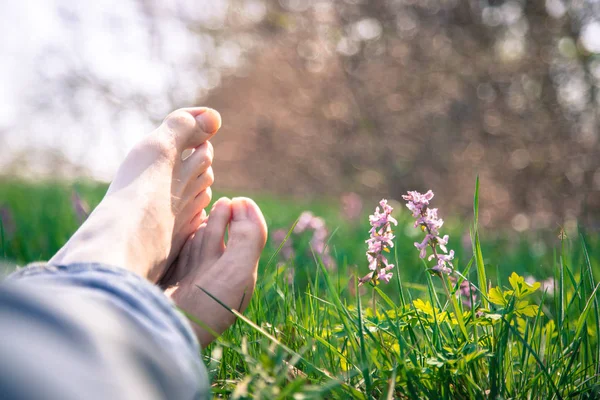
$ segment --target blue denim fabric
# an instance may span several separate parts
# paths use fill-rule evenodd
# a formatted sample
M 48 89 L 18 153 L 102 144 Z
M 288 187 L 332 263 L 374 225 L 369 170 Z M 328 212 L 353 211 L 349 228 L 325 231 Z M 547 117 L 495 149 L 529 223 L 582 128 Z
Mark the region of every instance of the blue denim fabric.
M 207 371 L 201 360 L 199 345 L 187 321 L 157 287 L 135 274 L 123 269 L 97 264 L 76 264 L 61 266 L 38 264 L 17 271 L 0 284 L 0 399 L 65 399 L 204 399 L 209 397 L 209 384 Z

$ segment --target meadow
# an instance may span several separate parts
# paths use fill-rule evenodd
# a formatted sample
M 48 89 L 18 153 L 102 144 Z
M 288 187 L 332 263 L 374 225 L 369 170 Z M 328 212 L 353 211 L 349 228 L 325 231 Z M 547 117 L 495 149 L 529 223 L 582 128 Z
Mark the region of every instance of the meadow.
M 257 287 L 250 306 L 232 328 L 202 352 L 211 375 L 215 398 L 305 399 L 314 398 L 347 399 L 533 399 L 600 398 L 600 313 L 598 290 L 600 275 L 599 234 L 580 227 L 572 233 L 558 228 L 545 232 L 534 231 L 518 234 L 505 229 L 481 229 L 478 224 L 479 209 L 478 189 L 474 182 L 474 206 L 471 218 L 460 218 L 446 214 L 442 198 L 433 197 L 431 207 L 439 208 L 440 217 L 447 221 L 439 231 L 450 236 L 447 247 L 455 251 L 453 265 L 456 271 L 449 276 L 430 270 L 436 263 L 420 258 L 414 243 L 422 241 L 426 232 L 413 226 L 415 220 L 401 199 L 391 202 L 398 225 L 391 226 L 395 236 L 387 258 L 395 267 L 389 283 L 359 285 L 358 279 L 369 272 L 366 241 L 369 237 L 369 214 L 373 213 L 378 202 L 365 202 L 361 212 L 341 208 L 339 199 L 305 200 L 279 198 L 263 195 L 253 196 L 264 212 L 271 234 L 260 263 Z M 0 181 L 0 261 L 0 269 L 49 258 L 69 237 L 103 196 L 107 186 L 91 182 L 28 182 L 6 179 Z M 197 323 L 200 316 L 187 315 Z

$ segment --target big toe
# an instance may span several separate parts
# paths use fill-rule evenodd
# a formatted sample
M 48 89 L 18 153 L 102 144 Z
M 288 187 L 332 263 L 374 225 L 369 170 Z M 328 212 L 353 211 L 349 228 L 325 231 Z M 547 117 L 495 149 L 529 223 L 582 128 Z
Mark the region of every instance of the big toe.
M 243 272 L 251 272 L 255 278 L 257 264 L 267 239 L 267 226 L 263 215 L 257 204 L 252 200 L 248 198 L 239 197 L 232 199 L 231 204 L 232 215 L 229 227 L 229 233 L 226 250 L 223 256 L 224 259 L 248 270 Z
M 216 110 L 205 107 L 196 107 L 192 108 L 185 108 L 174 111 L 165 118 L 163 125 L 173 137 L 177 148 L 180 152 L 184 150 L 198 147 L 209 139 L 217 132 L 221 125 L 221 116 Z

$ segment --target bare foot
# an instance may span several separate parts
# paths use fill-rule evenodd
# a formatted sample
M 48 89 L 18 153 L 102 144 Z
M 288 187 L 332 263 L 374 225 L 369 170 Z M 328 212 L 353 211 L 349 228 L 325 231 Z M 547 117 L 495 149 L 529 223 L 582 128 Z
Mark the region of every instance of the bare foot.
M 166 266 L 171 264 L 190 235 L 197 230 L 204 219 L 203 208 L 209 204 L 211 197 L 210 187 L 214 179 L 211 167 L 213 152 L 212 145 L 207 141 L 221 126 L 220 115 L 212 109 L 197 107 L 177 110 L 169 115 L 157 129 L 134 147 L 121 165 L 105 197 L 81 227 L 51 260 L 49 264 L 62 265 L 78 262 L 98 262 L 131 269 L 155 283 L 164 273 Z M 187 149 L 196 149 L 189 158 L 182 160 L 182 152 Z
M 229 327 L 235 320 L 234 316 L 198 287 L 201 287 L 228 306 L 239 311 L 245 310 L 252 296 L 256 282 L 258 261 L 265 244 L 267 236 L 267 227 L 263 216 L 258 206 L 249 198 L 220 198 L 214 205 L 207 220 L 186 243 L 174 265 L 170 268 L 161 285 L 167 288 L 164 293 L 172 298 L 179 307 L 195 316 L 219 334 Z M 202 346 L 206 346 L 214 339 L 213 335 L 196 325 L 194 329 Z M 223 238 L 228 227 L 228 240 L 226 246 Z

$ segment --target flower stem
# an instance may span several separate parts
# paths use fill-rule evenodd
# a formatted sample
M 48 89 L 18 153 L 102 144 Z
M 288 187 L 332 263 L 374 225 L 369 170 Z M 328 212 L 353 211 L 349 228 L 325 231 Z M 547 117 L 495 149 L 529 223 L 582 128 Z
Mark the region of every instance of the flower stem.
M 374 318 L 377 317 L 376 302 L 376 291 L 374 290 L 372 290 L 372 305 Z

